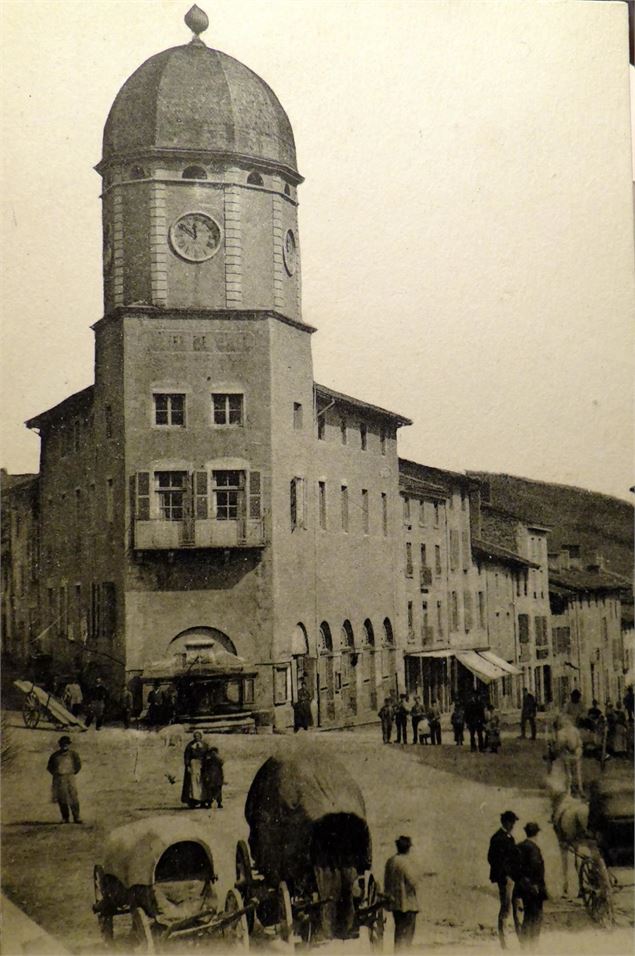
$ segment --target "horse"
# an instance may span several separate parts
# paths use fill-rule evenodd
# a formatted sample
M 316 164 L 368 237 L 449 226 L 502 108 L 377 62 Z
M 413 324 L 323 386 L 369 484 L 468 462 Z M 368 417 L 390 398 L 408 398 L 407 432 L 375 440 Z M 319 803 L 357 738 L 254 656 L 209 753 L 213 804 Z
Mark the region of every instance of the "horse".
M 578 873 L 578 858 L 583 855 L 580 851 L 584 847 L 589 854 L 591 849 L 586 843 L 589 839 L 588 828 L 589 804 L 579 796 L 573 796 L 570 791 L 570 773 L 563 757 L 558 757 L 553 762 L 545 783 L 550 794 L 552 809 L 551 821 L 558 841 L 561 857 L 563 880 L 563 897 L 568 896 L 568 852 L 573 849 L 576 869 Z
M 579 796 L 583 796 L 583 790 L 581 770 L 581 763 L 583 752 L 583 744 L 580 732 L 567 715 L 557 715 L 553 725 L 553 733 L 548 746 L 548 759 L 551 765 L 557 760 L 561 760 L 565 778 L 566 789 L 569 794 L 573 793 L 574 789 Z

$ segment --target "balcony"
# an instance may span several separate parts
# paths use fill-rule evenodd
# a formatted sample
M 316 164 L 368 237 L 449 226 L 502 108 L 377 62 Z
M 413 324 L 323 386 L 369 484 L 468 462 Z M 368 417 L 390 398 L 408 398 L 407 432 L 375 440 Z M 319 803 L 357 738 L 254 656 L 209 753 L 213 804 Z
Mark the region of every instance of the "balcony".
M 200 519 L 193 522 L 160 520 L 136 520 L 134 526 L 134 550 L 159 550 L 257 548 L 265 548 L 266 542 L 264 519 L 231 520 Z
M 420 568 L 420 586 L 421 590 L 422 590 L 431 586 L 433 577 L 432 574 L 432 568 L 424 566 Z

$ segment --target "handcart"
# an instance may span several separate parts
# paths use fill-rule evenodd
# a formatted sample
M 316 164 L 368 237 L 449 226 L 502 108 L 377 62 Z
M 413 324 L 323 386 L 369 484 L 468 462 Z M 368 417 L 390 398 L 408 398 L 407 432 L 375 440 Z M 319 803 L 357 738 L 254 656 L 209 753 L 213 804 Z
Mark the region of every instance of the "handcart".
M 146 818 L 119 827 L 111 832 L 106 842 L 102 863 L 94 868 L 95 902 L 93 906 L 104 941 L 113 941 L 115 917 L 128 916 L 132 923 L 132 933 L 138 951 L 153 953 L 170 948 L 170 942 L 186 939 L 189 943 L 199 941 L 206 947 L 209 940 L 217 940 L 225 951 L 229 946 L 242 950 L 249 949 L 248 910 L 238 889 L 230 889 L 225 899 L 224 908 L 220 910 L 214 885 L 217 879 L 207 831 L 199 824 L 173 816 L 165 815 Z
M 249 842 L 239 841 L 236 850 L 236 888 L 245 900 L 255 903 L 246 917 L 250 932 L 279 937 L 291 948 L 297 942 L 313 946 L 336 939 L 356 938 L 364 927 L 371 947 L 380 949 L 383 943 L 384 921 L 383 896 L 371 871 L 372 849 L 363 796 L 357 784 L 343 766 L 331 756 L 324 762 L 308 749 L 299 749 L 288 755 L 269 758 L 258 771 L 250 787 L 245 806 L 245 816 L 250 829 Z
M 68 728 L 83 731 L 87 729 L 83 721 L 71 713 L 64 704 L 47 691 L 30 681 L 16 680 L 13 685 L 25 695 L 22 710 L 23 721 L 27 728 L 34 729 L 42 722 L 47 721 L 57 728 Z

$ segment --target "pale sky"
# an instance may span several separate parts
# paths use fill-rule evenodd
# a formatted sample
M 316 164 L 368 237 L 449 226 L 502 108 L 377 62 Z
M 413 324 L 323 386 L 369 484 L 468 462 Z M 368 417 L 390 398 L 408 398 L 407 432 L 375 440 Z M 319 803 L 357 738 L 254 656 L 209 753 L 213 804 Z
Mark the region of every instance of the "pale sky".
M 198 0 L 212 21 L 204 40 L 254 68 L 276 91 L 293 124 L 302 175 L 300 218 L 305 320 L 320 329 L 313 339 L 315 380 L 415 419 L 400 435 L 400 454 L 440 467 L 502 471 L 626 496 L 632 483 L 633 316 L 635 301 L 626 3 L 540 0 Z M 3 45 L 3 433 L 2 464 L 14 473 L 38 469 L 38 441 L 22 422 L 93 381 L 93 334 L 89 326 L 102 316 L 100 179 L 92 168 L 99 161 L 103 126 L 113 99 L 126 78 L 150 55 L 190 39 L 182 20 L 190 0 L 4 2 L 1 6 Z

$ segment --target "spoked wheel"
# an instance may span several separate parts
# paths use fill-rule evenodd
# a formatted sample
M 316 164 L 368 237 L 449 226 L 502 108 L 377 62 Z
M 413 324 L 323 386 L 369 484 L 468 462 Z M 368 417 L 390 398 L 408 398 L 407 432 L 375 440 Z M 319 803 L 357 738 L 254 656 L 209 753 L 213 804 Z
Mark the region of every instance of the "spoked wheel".
M 141 907 L 135 906 L 132 909 L 132 920 L 133 936 L 135 943 L 135 948 L 137 952 L 155 954 L 156 948 L 151 922 L 145 911 Z
M 365 905 L 370 909 L 369 918 L 367 924 L 371 948 L 376 951 L 383 951 L 383 945 L 385 922 L 385 915 L 383 906 L 380 901 L 380 888 L 372 874 L 370 874 L 366 882 L 366 896 Z
M 93 872 L 95 903 L 93 909 L 97 915 L 99 927 L 102 937 L 105 942 L 110 942 L 113 938 L 113 915 L 106 909 L 103 883 L 104 871 L 100 865 L 96 865 Z
M 244 900 L 251 901 L 253 894 L 253 873 L 249 848 L 245 840 L 241 840 L 237 842 L 235 863 L 236 877 L 235 885 Z M 247 914 L 247 922 L 250 934 L 253 933 L 255 916 L 253 907 Z
M 610 878 L 604 861 L 600 858 L 588 857 L 583 860 L 579 873 L 580 892 L 586 909 L 592 920 L 602 926 L 609 928 L 613 923 L 612 888 Z
M 278 890 L 278 920 L 280 931 L 280 936 L 282 940 L 293 948 L 294 944 L 293 919 L 293 914 L 290 895 L 286 882 L 282 881 L 279 885 Z
M 39 702 L 34 693 L 28 693 L 23 704 L 22 714 L 24 723 L 27 728 L 33 729 L 38 726 L 41 716 L 41 712 Z
M 250 931 L 246 912 L 242 912 L 223 928 L 223 938 L 229 942 L 230 946 L 241 951 L 248 951 L 250 947 Z M 224 917 L 230 917 L 244 909 L 245 903 L 239 889 L 230 889 L 226 895 Z

